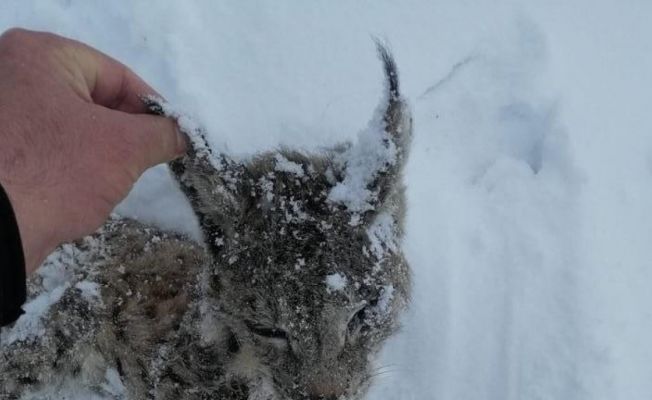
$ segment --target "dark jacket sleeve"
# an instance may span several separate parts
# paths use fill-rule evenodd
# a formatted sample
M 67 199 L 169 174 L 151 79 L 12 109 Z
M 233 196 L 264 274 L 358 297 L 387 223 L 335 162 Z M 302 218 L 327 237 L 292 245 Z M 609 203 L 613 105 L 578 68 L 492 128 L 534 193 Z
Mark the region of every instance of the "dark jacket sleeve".
M 15 322 L 19 316 L 23 314 L 22 306 L 26 300 L 26 280 L 24 256 L 20 236 L 18 225 L 9 198 L 0 184 L 0 326 L 4 326 Z

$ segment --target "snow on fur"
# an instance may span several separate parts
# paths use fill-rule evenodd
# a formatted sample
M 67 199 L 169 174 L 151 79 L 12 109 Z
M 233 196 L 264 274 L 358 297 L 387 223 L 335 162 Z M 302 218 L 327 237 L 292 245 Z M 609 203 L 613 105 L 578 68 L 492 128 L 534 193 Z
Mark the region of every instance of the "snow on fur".
M 373 209 L 372 203 L 377 194 L 368 189 L 370 185 L 378 175 L 396 162 L 396 146 L 385 129 L 385 125 L 382 118 L 382 113 L 387 106 L 385 101 L 379 107 L 368 127 L 359 133 L 356 143 L 340 156 L 337 161 L 346 167 L 346 174 L 344 180 L 333 187 L 328 195 L 331 202 L 344 204 L 352 213 L 359 213 Z

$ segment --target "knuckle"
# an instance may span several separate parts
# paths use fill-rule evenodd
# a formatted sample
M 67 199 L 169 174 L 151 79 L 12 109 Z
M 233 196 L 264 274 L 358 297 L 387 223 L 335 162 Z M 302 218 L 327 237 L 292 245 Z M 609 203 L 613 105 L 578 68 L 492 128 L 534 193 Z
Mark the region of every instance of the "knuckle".
M 2 40 L 11 43 L 20 43 L 30 39 L 29 38 L 33 35 L 33 32 L 27 30 L 22 28 L 15 27 L 11 28 L 4 32 L 0 38 Z
M 66 47 L 67 39 L 61 37 L 55 34 L 28 30 L 23 28 L 16 27 L 11 28 L 0 35 L 0 48 L 15 55 L 20 54 L 24 56 L 28 56 L 33 53 L 41 53 L 50 51 L 59 50 Z
M 31 46 L 30 41 L 31 32 L 25 30 L 21 28 L 13 28 L 3 33 L 0 37 L 0 49 L 5 59 L 9 58 L 9 59 L 18 57 L 22 54 L 24 55 Z
M 1 56 L 4 60 L 8 60 L 10 64 L 20 69 L 24 69 L 24 63 L 31 65 L 42 63 L 43 58 L 43 54 L 53 51 L 56 47 L 51 45 L 54 43 L 51 39 L 52 35 L 46 33 L 31 31 L 21 28 L 11 28 L 0 35 L 0 52 Z

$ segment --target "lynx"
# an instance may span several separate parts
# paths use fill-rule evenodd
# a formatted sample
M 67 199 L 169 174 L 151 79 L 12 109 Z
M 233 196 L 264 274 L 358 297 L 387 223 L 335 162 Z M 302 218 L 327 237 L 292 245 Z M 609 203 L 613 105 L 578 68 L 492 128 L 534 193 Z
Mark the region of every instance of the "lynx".
M 399 315 L 409 302 L 410 270 L 401 249 L 405 206 L 402 170 L 407 157 L 412 129 L 409 107 L 400 94 L 396 64 L 385 46 L 377 45 L 386 78 L 386 88 L 380 107 L 357 142 L 312 154 L 284 148 L 240 160 L 209 148 L 202 128 L 184 126 L 182 118 L 159 99 L 145 99 L 152 112 L 177 119 L 192 141 L 188 155 L 168 165 L 196 214 L 204 238 L 201 245 L 177 233 L 165 232 L 130 219 L 112 218 L 96 234 L 58 249 L 29 283 L 31 296 L 27 315 L 2 332 L 0 351 L 0 397 L 4 399 L 210 399 L 241 400 L 312 399 L 361 399 L 365 394 L 375 373 L 373 360 L 385 340 L 399 328 Z M 44 315 L 30 315 L 29 307 L 40 304 Z M 52 283 L 56 276 L 65 276 L 65 282 Z

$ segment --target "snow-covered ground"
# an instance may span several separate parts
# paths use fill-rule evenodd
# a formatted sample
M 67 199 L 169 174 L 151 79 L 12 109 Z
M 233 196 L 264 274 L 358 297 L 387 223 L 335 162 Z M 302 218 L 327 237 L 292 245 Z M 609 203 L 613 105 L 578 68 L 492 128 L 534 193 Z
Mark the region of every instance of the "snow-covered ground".
M 382 400 L 547 399 L 608 399 L 643 400 L 652 399 L 652 223 L 652 81 L 652 3 L 648 1 L 543 1 L 537 2 L 455 1 L 312 1 L 224 2 L 210 1 L 1 0 L 0 30 L 13 26 L 52 31 L 82 40 L 124 61 L 174 103 L 194 114 L 209 130 L 213 144 L 244 154 L 285 144 L 310 149 L 352 138 L 366 125 L 381 95 L 382 74 L 370 37 L 375 34 L 391 43 L 401 74 L 404 92 L 414 109 L 415 137 L 407 172 L 409 211 L 405 248 L 414 269 L 415 293 L 403 332 L 390 342 L 382 359 L 384 368 L 369 398 Z M 118 211 L 164 226 L 192 232 L 195 228 L 190 211 L 172 185 L 164 167 L 150 170 Z

